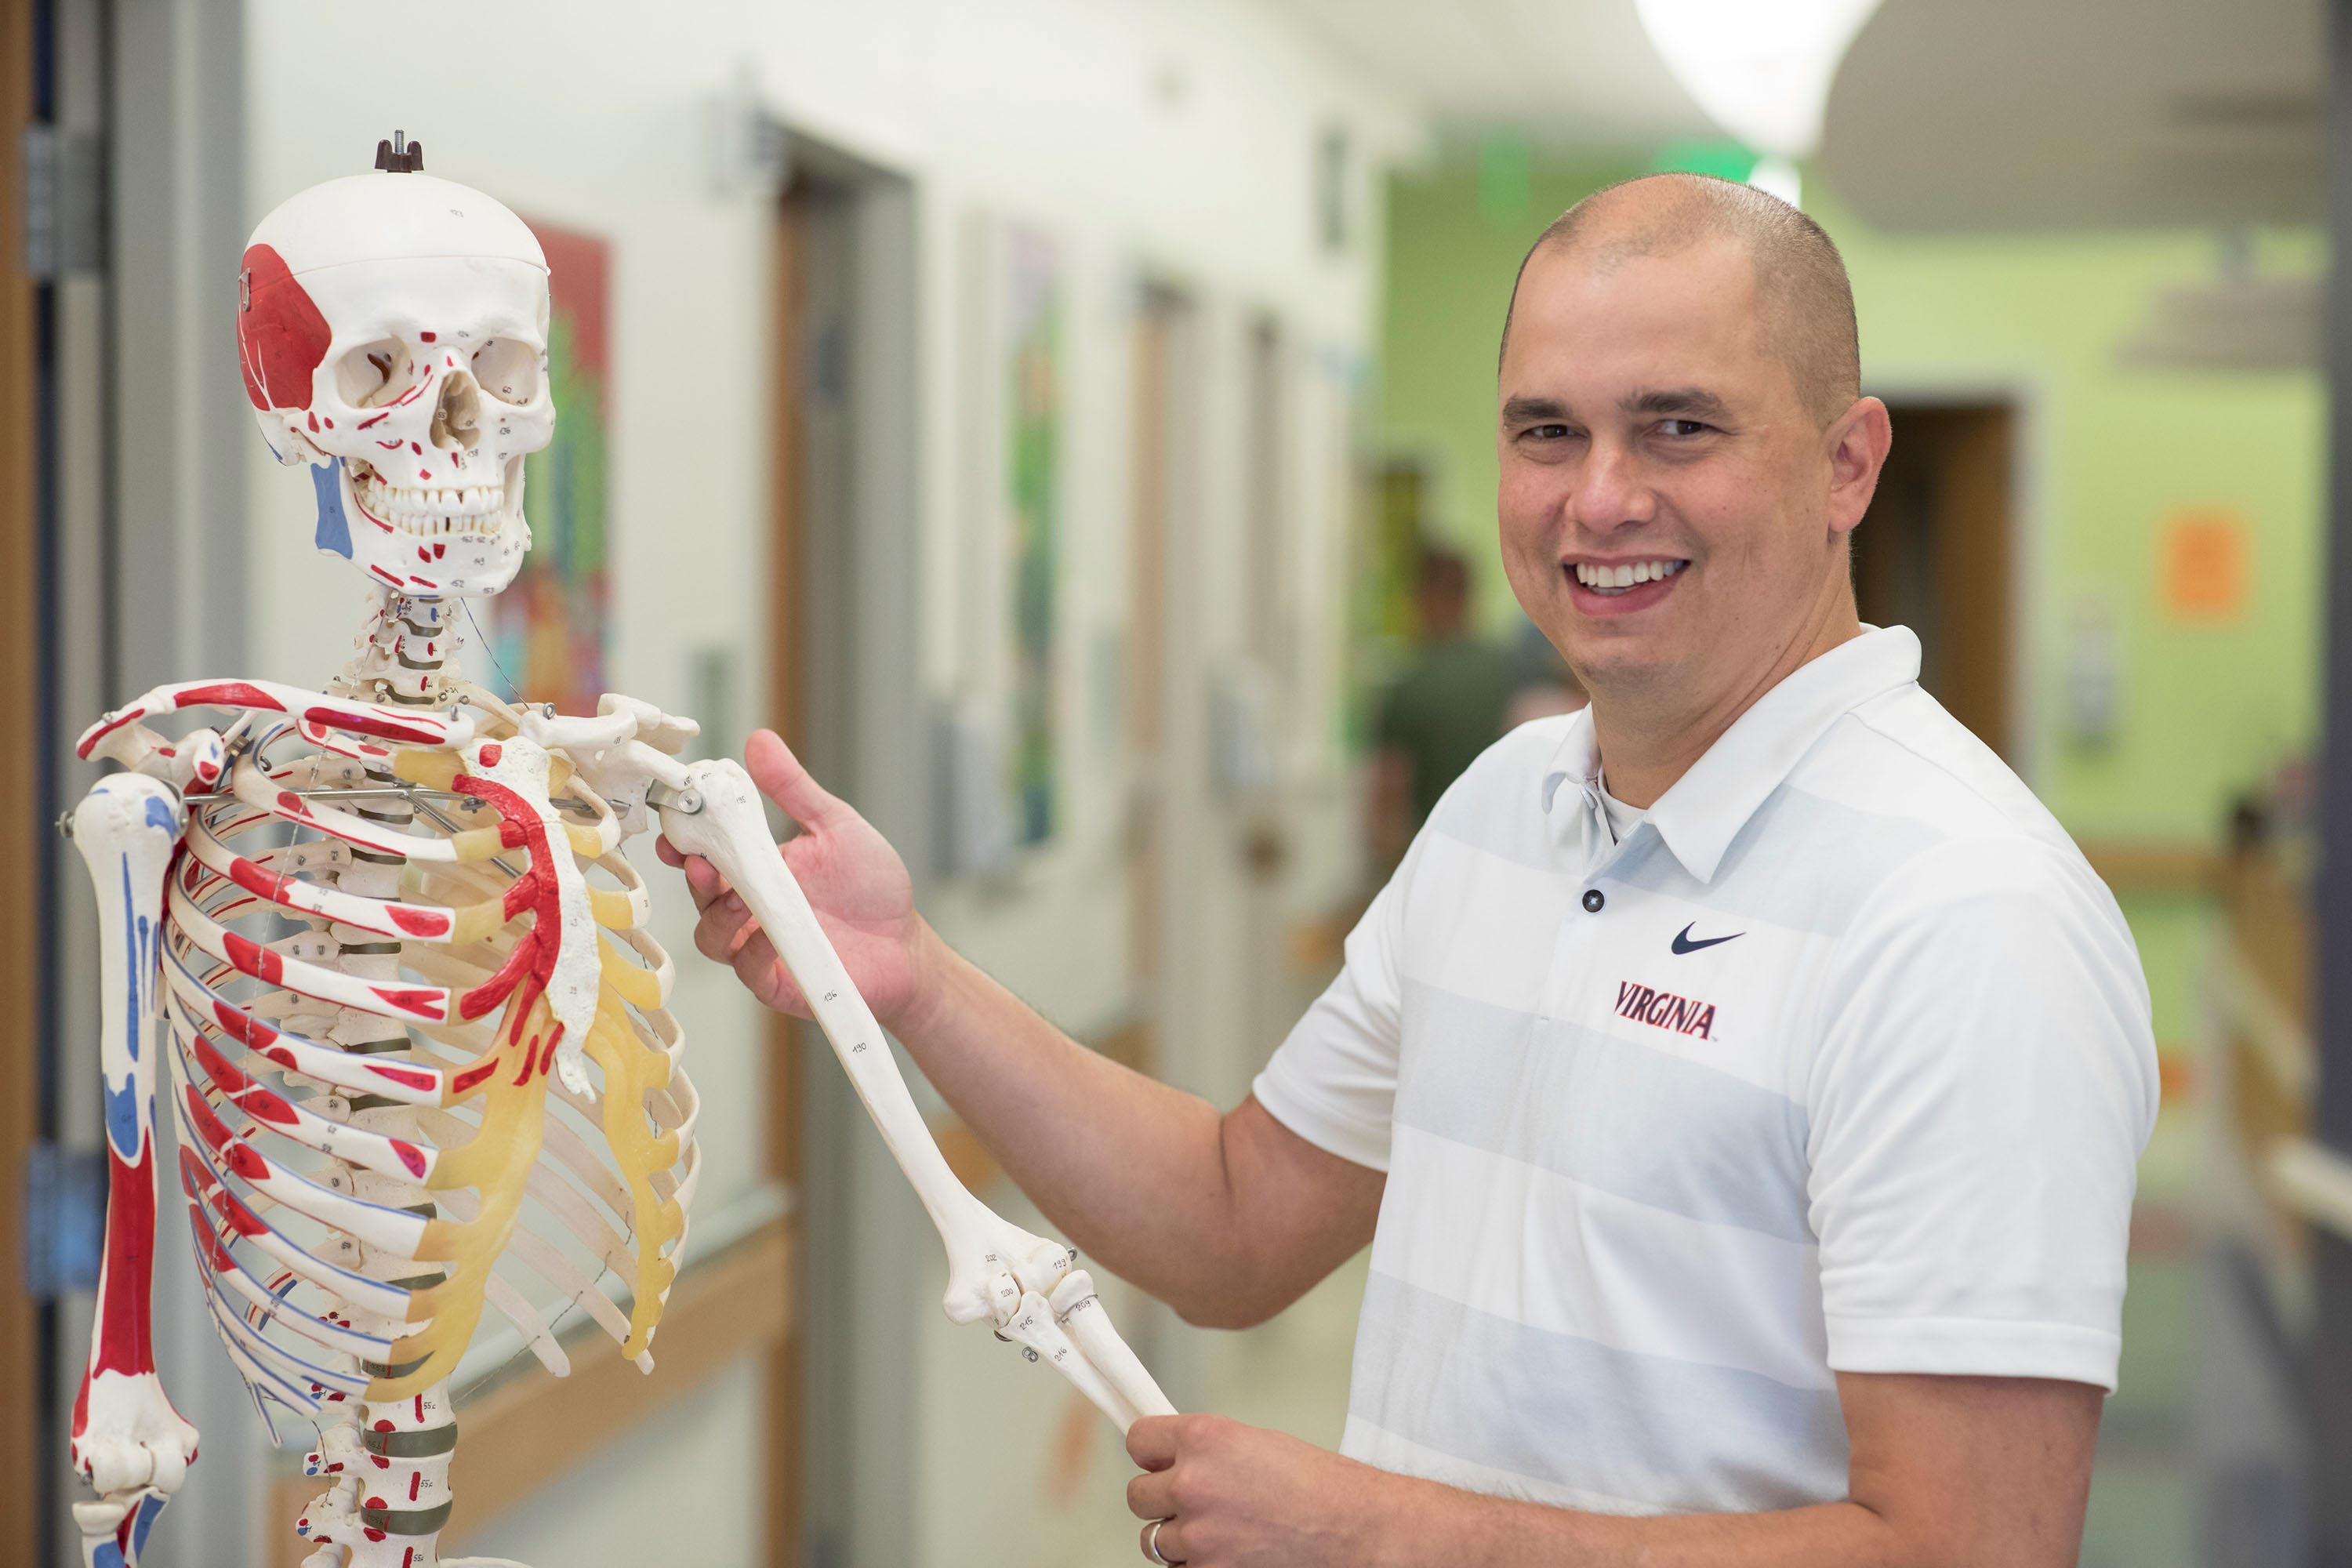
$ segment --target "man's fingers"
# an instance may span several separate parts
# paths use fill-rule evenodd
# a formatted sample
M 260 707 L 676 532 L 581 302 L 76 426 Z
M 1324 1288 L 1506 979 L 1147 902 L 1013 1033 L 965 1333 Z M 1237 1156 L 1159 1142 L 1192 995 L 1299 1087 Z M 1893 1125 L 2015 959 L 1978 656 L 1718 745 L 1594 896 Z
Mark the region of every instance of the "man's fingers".
M 686 865 L 686 857 L 664 836 L 657 836 L 655 846 L 657 858 L 665 864 L 677 868 Z
M 1133 1424 L 1127 1434 L 1126 1446 L 1131 1459 L 1141 1468 L 1148 1471 L 1164 1470 L 1174 1463 L 1181 1436 L 1182 1416 L 1178 1415 L 1143 1417 Z
M 1156 1524 L 1149 1521 L 1141 1527 L 1139 1539 L 1139 1549 L 1145 1561 L 1152 1563 L 1182 1564 L 1188 1561 L 1183 1553 L 1183 1525 L 1170 1515 L 1155 1516 L 1166 1521 Z
M 745 747 L 745 767 L 761 791 L 788 816 L 806 827 L 816 828 L 842 809 L 840 801 L 823 789 L 773 731 L 762 729 L 752 735 Z
M 1171 1468 L 1142 1472 L 1129 1480 L 1127 1489 L 1127 1500 L 1131 1513 L 1140 1519 L 1149 1520 L 1172 1517 L 1176 1511 L 1173 1474 Z
M 730 890 L 725 879 L 708 860 L 699 856 L 688 856 L 684 858 L 683 867 L 690 894 L 698 909 L 707 910 L 714 900 Z

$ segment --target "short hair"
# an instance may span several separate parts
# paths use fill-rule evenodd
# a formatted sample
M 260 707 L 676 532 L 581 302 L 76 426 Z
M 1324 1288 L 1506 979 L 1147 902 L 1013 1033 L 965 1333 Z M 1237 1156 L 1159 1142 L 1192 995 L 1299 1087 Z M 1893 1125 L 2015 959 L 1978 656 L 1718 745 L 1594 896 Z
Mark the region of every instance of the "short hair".
M 1604 187 L 1576 203 L 1547 227 L 1523 257 L 1507 310 L 1498 358 L 1499 375 L 1520 280 L 1529 261 L 1548 247 L 1587 251 L 1605 266 L 1638 256 L 1672 256 L 1712 237 L 1728 237 L 1744 245 L 1751 258 L 1767 352 L 1788 365 L 1802 402 L 1824 426 L 1861 395 L 1858 329 L 1850 279 L 1837 247 L 1820 225 L 1797 207 L 1753 186 L 1707 174 L 1668 173 L 1643 175 Z M 1626 205 L 1617 194 L 1636 186 L 1666 186 L 1645 209 L 1612 222 L 1609 208 Z

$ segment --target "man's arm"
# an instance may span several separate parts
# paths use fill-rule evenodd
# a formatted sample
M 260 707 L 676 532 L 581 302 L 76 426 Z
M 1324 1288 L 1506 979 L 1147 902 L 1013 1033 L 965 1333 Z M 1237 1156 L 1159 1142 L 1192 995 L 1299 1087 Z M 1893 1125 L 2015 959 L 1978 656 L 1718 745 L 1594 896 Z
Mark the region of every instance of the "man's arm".
M 1852 1450 L 1848 1500 L 1770 1513 L 1610 1517 L 1493 1498 L 1373 1469 L 1289 1437 L 1209 1416 L 1150 1418 L 1130 1430 L 1129 1450 L 1147 1472 L 1129 1484 L 1129 1506 L 1139 1519 L 1166 1521 L 1156 1543 L 1164 1558 L 1197 1568 L 2070 1568 L 2077 1560 L 2102 1398 L 2095 1386 L 2048 1380 L 1846 1373 L 1838 1382 Z
M 906 868 L 883 837 L 851 807 L 824 793 L 777 738 L 763 731 L 746 747 L 746 764 L 763 791 L 803 828 L 782 851 L 871 1008 L 1013 1181 L 1084 1253 L 1204 1326 L 1246 1326 L 1277 1312 L 1370 1239 L 1385 1176 L 1318 1149 L 1280 1124 L 1252 1098 L 1225 1114 L 1201 1099 L 1150 1079 L 1077 1044 L 946 945 L 915 910 Z M 701 916 L 695 940 L 705 955 L 729 964 L 766 1005 L 806 1016 L 805 1002 L 741 903 L 704 860 L 681 858 L 665 842 L 663 858 L 683 866 Z

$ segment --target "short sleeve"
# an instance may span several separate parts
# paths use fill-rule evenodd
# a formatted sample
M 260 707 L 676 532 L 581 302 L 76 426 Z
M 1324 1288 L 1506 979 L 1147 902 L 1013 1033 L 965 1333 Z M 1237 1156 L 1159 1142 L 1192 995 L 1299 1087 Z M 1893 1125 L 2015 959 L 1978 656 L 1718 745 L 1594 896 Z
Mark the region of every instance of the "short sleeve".
M 2146 984 L 2128 930 L 2106 890 L 2072 852 L 2037 841 L 1943 845 L 1904 868 L 1843 938 L 1827 985 L 1821 1045 L 1808 1083 L 1811 1221 L 1818 1239 L 1830 1367 L 1839 1371 L 2042 1377 L 2116 1386 L 2129 1221 L 2138 1157 L 2153 1126 L 2158 1089 Z
M 1343 971 L 1295 1026 L 1254 1083 L 1253 1094 L 1277 1121 L 1318 1147 L 1358 1164 L 1384 1172 L 1388 1166 L 1401 1031 L 1401 987 L 1396 961 L 1404 883 L 1417 857 L 1411 853 L 1347 938 Z

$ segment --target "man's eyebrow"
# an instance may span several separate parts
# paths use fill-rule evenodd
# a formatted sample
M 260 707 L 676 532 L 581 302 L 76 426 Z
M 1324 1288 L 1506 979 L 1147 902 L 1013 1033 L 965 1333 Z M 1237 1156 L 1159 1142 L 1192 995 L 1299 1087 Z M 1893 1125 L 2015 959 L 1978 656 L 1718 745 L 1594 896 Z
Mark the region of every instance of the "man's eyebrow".
M 1505 401 L 1501 413 L 1502 422 L 1507 425 L 1538 421 L 1553 421 L 1565 419 L 1568 415 L 1567 405 L 1556 398 L 1536 395 L 1515 395 Z
M 1719 420 L 1728 415 L 1727 405 L 1715 394 L 1698 386 L 1649 391 L 1630 396 L 1621 403 L 1622 411 L 1629 414 Z

